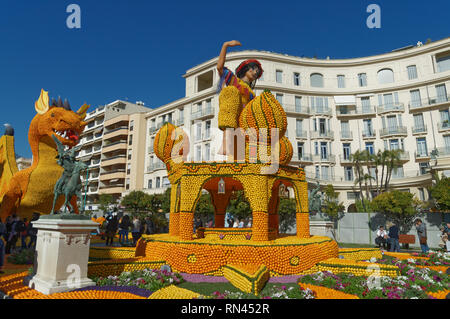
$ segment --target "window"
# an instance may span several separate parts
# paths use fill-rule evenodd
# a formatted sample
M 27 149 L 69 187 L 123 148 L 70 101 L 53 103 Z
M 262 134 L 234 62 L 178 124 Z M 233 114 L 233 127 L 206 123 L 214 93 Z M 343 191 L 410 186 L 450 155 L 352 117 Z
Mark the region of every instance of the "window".
M 420 90 L 418 89 L 416 90 L 412 90 L 410 91 L 411 101 L 411 107 L 420 107 L 421 105 L 421 99 Z
M 129 131 L 133 131 L 134 127 L 134 120 L 131 120 L 129 126 Z
M 315 177 L 316 179 L 320 179 L 320 168 L 319 166 L 315 166 Z
M 394 179 L 398 178 L 402 178 L 404 177 L 404 173 L 403 166 L 397 166 L 399 167 L 395 167 L 392 172 L 392 178 Z
M 301 112 L 301 97 L 297 96 L 295 96 L 295 111 L 297 112 Z
M 131 163 L 128 163 L 127 166 L 127 170 L 126 174 L 129 175 L 131 171 Z
M 348 181 L 353 181 L 353 170 L 352 166 L 345 166 L 344 170 L 345 174 L 345 180 Z
M 152 179 L 149 179 L 148 182 L 148 189 L 152 189 Z
M 427 162 L 423 162 L 419 163 L 420 174 L 423 175 L 428 173 L 429 171 L 429 163 Z
M 345 88 L 345 75 L 337 75 L 337 78 L 338 88 Z
M 162 180 L 162 185 L 163 187 L 167 187 L 170 186 L 170 182 L 167 176 L 164 176 Z
M 126 188 L 125 186 L 126 190 L 129 190 L 130 186 L 130 180 L 128 177 L 126 180 Z
M 202 138 L 201 134 L 202 128 L 202 123 L 197 123 L 196 128 L 196 141 L 200 141 Z
M 196 160 L 197 162 L 201 161 L 201 147 L 199 144 L 196 148 L 196 154 L 195 152 Z
M 294 73 L 293 76 L 293 82 L 295 86 L 300 86 L 300 74 L 298 73 Z
M 344 160 L 350 160 L 351 151 L 351 147 L 350 143 L 343 143 L 343 156 Z
M 446 88 L 445 84 L 435 85 L 437 95 L 437 99 L 436 102 L 439 103 L 446 102 L 447 100 L 447 95 Z
M 280 70 L 276 70 L 276 82 L 278 83 L 282 83 L 282 78 L 283 72 Z
M 450 70 L 450 52 L 446 52 L 443 56 L 437 57 L 436 58 L 437 68 L 437 72 L 442 72 Z
M 325 180 L 329 180 L 330 179 L 329 170 L 329 166 L 321 166 L 321 179 Z
M 318 142 L 314 142 L 315 150 L 315 155 L 319 155 L 319 149 Z
M 202 74 L 197 77 L 197 92 L 199 92 L 212 87 L 213 85 L 213 72 L 212 70 Z
M 419 189 L 419 199 L 422 201 L 426 200 L 425 199 L 425 193 L 423 188 L 419 188 L 418 191 Z
M 311 109 L 317 113 L 320 113 L 325 112 L 329 110 L 328 105 L 328 98 L 326 97 L 310 97 L 310 101 Z
M 205 122 L 205 139 L 209 139 L 210 137 L 211 125 L 211 121 L 209 120 Z
M 424 137 L 420 138 L 417 138 L 417 155 L 421 157 L 427 156 L 427 147 L 426 138 Z
M 423 114 L 421 113 L 417 114 L 415 114 L 413 115 L 414 121 L 414 127 L 413 132 L 421 132 L 425 131 L 425 127 L 424 123 Z
M 367 77 L 366 73 L 362 73 L 358 74 L 358 82 L 360 87 L 364 87 L 367 86 Z
M 323 160 L 327 160 L 328 158 L 328 143 L 326 142 L 321 142 L 320 145 L 321 159 Z
M 324 87 L 323 79 L 323 75 L 319 73 L 314 73 L 310 75 L 310 83 L 311 87 Z
M 206 104 L 205 108 L 206 112 L 210 112 L 211 110 L 211 99 L 207 99 L 209 100 L 206 100 Z
M 130 148 L 128 151 L 128 160 L 131 160 L 132 156 L 132 152 Z
M 130 135 L 129 140 L 129 145 L 133 145 L 132 144 L 133 135 Z
M 155 188 L 160 188 L 160 177 L 156 177 L 156 183 Z
M 407 67 L 408 78 L 409 80 L 416 79 L 418 77 L 417 72 L 417 70 L 416 65 L 412 65 Z
M 374 154 L 374 143 L 372 142 L 366 142 L 365 144 L 365 148 L 369 153 L 370 154 Z
M 173 123 L 172 120 L 172 113 L 169 113 L 168 116 L 167 122 L 172 123 Z
M 304 137 L 303 130 L 302 131 L 303 125 L 303 120 L 301 119 L 296 119 L 296 136 L 299 137 Z
M 300 161 L 303 157 L 304 147 L 304 143 L 302 142 L 297 142 L 297 148 L 298 158 Z
M 184 122 L 184 109 L 180 109 L 179 112 L 179 122 L 180 124 Z
M 205 144 L 204 159 L 205 161 L 209 161 L 210 159 L 210 144 L 208 143 L 209 144 Z
M 283 103 L 283 94 L 281 94 L 277 93 L 276 96 L 277 101 L 281 104 Z
M 371 111 L 370 101 L 370 97 L 361 97 L 362 112 L 365 113 L 370 113 Z
M 349 126 L 349 122 L 347 121 L 342 121 L 341 124 L 341 137 L 344 138 L 350 138 L 351 136 L 350 128 Z
M 378 72 L 378 80 L 379 84 L 383 84 L 392 83 L 394 82 L 394 74 L 392 70 L 390 69 L 383 69 L 379 71 Z
M 364 119 L 363 122 L 363 136 L 368 137 L 370 137 L 374 135 L 373 130 L 372 124 L 372 120 L 370 119 Z

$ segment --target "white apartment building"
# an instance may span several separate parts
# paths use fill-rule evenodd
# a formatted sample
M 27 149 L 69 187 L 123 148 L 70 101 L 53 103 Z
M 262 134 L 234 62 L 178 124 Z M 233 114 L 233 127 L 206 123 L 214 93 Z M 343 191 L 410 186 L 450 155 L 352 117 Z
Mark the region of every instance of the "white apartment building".
M 100 194 L 111 194 L 113 198 L 118 199 L 131 188 L 136 189 L 142 189 L 142 178 L 144 170 L 143 159 L 145 154 L 144 149 L 146 124 L 144 116 L 151 109 L 144 106 L 142 102 L 131 103 L 126 101 L 117 100 L 104 106 L 99 107 L 87 114 L 85 121 L 88 123 L 80 137 L 80 141 L 76 148 L 76 159 L 85 162 L 89 165 L 86 175 L 82 174 L 81 179 L 84 186 L 82 192 L 83 198 L 79 200 L 81 208 L 84 204 L 86 210 L 98 210 L 98 199 Z
M 322 185 L 332 184 L 340 195 L 339 199 L 349 210 L 359 194 L 349 154 L 365 149 L 375 153 L 379 150 L 392 149 L 402 149 L 401 166 L 394 171 L 390 186 L 396 189 L 412 192 L 420 199 L 425 200 L 429 197 L 425 188 L 431 184 L 430 168 L 450 176 L 450 118 L 449 114 L 450 64 L 450 37 L 442 40 L 422 45 L 412 46 L 373 56 L 348 59 L 322 59 L 302 58 L 264 51 L 248 51 L 232 52 L 227 55 L 226 66 L 233 71 L 243 60 L 254 58 L 260 61 L 264 70 L 263 77 L 257 81 L 255 90 L 257 94 L 268 88 L 284 107 L 288 118 L 288 136 L 294 148 L 294 154 L 290 164 L 303 167 L 312 188 L 317 180 Z M 170 122 L 183 128 L 190 136 L 190 150 L 188 161 L 220 161 L 225 159 L 217 155 L 222 139 L 222 132 L 217 128 L 218 102 L 217 85 L 219 78 L 216 68 L 217 57 L 190 69 L 185 73 L 186 85 L 186 97 L 154 109 L 146 115 L 147 123 L 145 169 L 143 185 L 146 192 L 161 193 L 170 185 L 164 165 L 156 157 L 153 151 L 154 136 L 164 122 Z

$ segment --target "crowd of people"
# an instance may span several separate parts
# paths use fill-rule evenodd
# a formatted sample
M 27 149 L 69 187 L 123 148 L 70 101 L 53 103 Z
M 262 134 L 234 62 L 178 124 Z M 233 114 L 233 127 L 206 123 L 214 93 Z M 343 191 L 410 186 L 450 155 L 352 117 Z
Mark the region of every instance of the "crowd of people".
M 391 222 L 388 222 L 387 224 L 389 228 L 387 232 L 382 224 L 379 228 L 376 233 L 375 243 L 380 249 L 382 245 L 384 249 L 394 252 L 400 252 L 399 235 L 399 230 L 398 226 Z M 425 223 L 418 217 L 414 222 L 417 233 L 418 240 L 423 253 L 426 253 L 430 250 L 427 243 L 427 231 Z M 449 235 L 450 221 L 440 226 L 441 235 L 440 235 L 442 242 L 439 246 L 444 250 L 449 251 L 450 245 L 449 239 Z
M 5 256 L 20 250 L 27 249 L 35 249 L 37 238 L 37 229 L 33 226 L 32 222 L 38 220 L 41 215 L 35 212 L 29 222 L 27 218 L 21 218 L 15 215 L 9 216 L 6 219 L 4 224 L 0 219 L 0 273 L 3 273 L 2 269 L 4 265 Z M 20 245 L 18 246 L 18 241 Z
M 135 246 L 138 240 L 141 238 L 142 234 L 154 234 L 157 230 L 151 218 L 148 215 L 145 219 L 141 219 L 138 217 L 133 218 L 128 215 L 124 215 L 120 217 L 116 214 L 111 214 L 103 217 L 106 219 L 104 229 L 104 235 L 106 239 L 106 246 L 113 246 L 114 239 L 118 233 L 119 237 L 118 241 L 122 245 L 131 245 Z M 131 231 L 131 240 L 128 238 Z

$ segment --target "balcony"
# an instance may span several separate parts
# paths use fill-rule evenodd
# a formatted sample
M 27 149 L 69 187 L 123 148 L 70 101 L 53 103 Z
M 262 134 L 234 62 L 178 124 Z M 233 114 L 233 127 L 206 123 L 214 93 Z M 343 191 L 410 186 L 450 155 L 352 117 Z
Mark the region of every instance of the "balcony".
M 126 140 L 124 141 L 118 141 L 110 143 L 107 144 L 103 146 L 103 150 L 106 154 L 106 152 L 110 152 L 114 150 L 127 149 L 127 142 Z M 113 148 L 112 147 L 112 146 L 117 146 Z
M 184 119 L 179 119 L 177 120 L 176 120 L 174 124 L 177 126 L 181 126 L 184 125 Z
M 316 139 L 320 138 L 327 139 L 334 139 L 334 132 L 330 130 L 331 131 L 311 131 L 310 133 L 311 139 Z
M 398 126 L 396 127 L 390 127 L 383 129 L 380 130 L 380 137 L 392 136 L 395 135 L 406 136 L 407 134 L 407 128 L 403 126 Z
M 314 155 L 312 156 L 313 162 L 321 162 L 334 163 L 336 162 L 335 155 L 325 154 L 321 154 L 323 155 Z
M 339 154 L 340 163 L 343 164 L 349 164 L 353 163 L 352 158 L 351 160 L 351 156 L 345 155 L 341 154 L 340 156 Z
M 299 115 L 310 116 L 311 114 L 310 109 L 309 107 L 296 105 L 290 104 L 283 104 L 283 107 L 286 113 L 291 113 L 294 115 Z
M 442 121 L 438 123 L 438 131 L 441 132 L 450 131 L 450 124 L 448 120 L 444 121 Z
M 404 151 L 400 153 L 399 156 L 399 160 L 402 161 L 408 161 L 410 160 L 410 156 L 409 151 Z
M 376 134 L 375 131 L 371 130 L 363 130 L 362 134 L 362 138 L 365 139 L 374 139 L 376 138 Z
M 427 132 L 427 126 L 425 125 L 422 125 L 418 126 L 413 126 L 412 129 L 412 133 L 413 135 L 422 134 L 426 134 Z
M 311 114 L 314 115 L 323 115 L 332 116 L 332 110 L 329 108 L 312 108 L 311 110 Z
M 419 111 L 428 108 L 436 106 L 441 106 L 449 102 L 450 100 L 450 95 L 446 96 L 441 96 L 431 98 L 427 98 L 418 100 L 413 100 L 409 102 L 409 107 L 410 111 Z
M 416 161 L 423 160 L 427 160 L 427 162 L 431 158 L 429 153 L 427 152 L 417 152 L 417 150 L 415 153 L 415 157 Z
M 147 173 L 153 172 L 153 171 L 161 169 L 165 169 L 166 167 L 164 163 L 162 162 L 157 162 L 155 163 L 151 163 L 147 168 Z
M 389 104 L 385 104 L 380 106 L 378 106 L 377 110 L 378 114 L 380 114 L 392 112 L 404 112 L 404 103 L 393 103 Z
M 351 131 L 342 131 L 341 130 L 340 135 L 341 140 L 351 140 L 353 139 L 353 135 Z
M 300 154 L 296 153 L 298 154 L 294 155 L 291 161 L 291 162 L 295 163 L 306 164 L 312 164 L 313 162 L 313 160 L 311 154 L 305 154 L 307 153 Z
M 207 107 L 199 111 L 191 113 L 191 120 L 199 120 L 214 115 L 214 108 L 212 107 Z
M 128 126 L 121 126 L 113 129 L 111 129 L 105 130 L 104 135 L 104 139 L 107 139 L 112 138 L 118 136 L 124 135 L 128 135 Z
M 437 158 L 450 157 L 450 146 L 445 146 L 447 147 L 441 147 L 437 148 L 437 152 L 436 156 Z
M 306 139 L 307 137 L 307 131 L 301 130 L 296 130 L 296 138 L 302 139 Z
M 337 117 L 358 117 L 363 116 L 361 117 L 373 115 L 374 116 L 376 115 L 376 111 L 374 107 L 370 106 L 362 108 L 358 107 L 354 109 L 344 109 L 340 107 L 338 107 L 336 111 Z

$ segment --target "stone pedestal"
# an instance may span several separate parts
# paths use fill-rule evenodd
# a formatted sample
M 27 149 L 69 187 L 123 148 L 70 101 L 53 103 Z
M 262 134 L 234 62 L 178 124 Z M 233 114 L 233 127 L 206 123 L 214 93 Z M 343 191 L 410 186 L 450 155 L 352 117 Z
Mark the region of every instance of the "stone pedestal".
M 33 226 L 38 229 L 36 249 L 35 268 L 35 275 L 29 280 L 29 287 L 45 294 L 49 294 L 68 291 L 89 286 L 96 285 L 93 281 L 87 278 L 87 268 L 88 262 L 91 232 L 97 228 L 98 224 L 94 222 L 85 216 L 69 214 L 61 215 L 49 215 L 41 216 L 39 220 L 32 222 Z
M 331 238 L 334 239 L 333 233 L 332 232 L 334 225 L 334 223 L 330 221 L 325 221 L 314 220 L 310 221 L 310 231 L 311 235 L 320 236 L 326 236 Z

